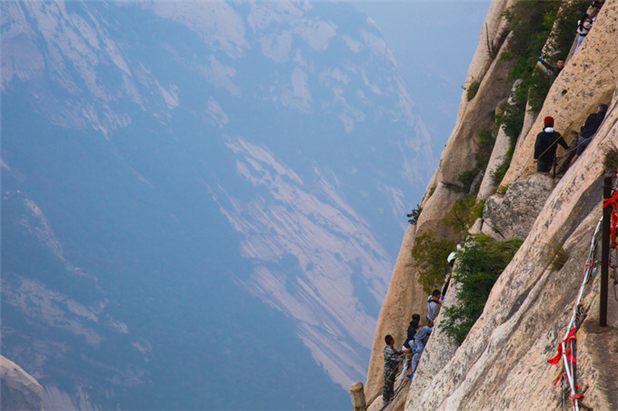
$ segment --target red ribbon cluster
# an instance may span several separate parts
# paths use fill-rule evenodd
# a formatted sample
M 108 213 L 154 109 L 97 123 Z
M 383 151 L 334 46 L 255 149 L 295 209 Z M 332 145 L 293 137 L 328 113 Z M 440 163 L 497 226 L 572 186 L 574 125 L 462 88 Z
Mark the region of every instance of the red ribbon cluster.
M 563 342 L 565 345 L 572 340 L 576 339 L 575 335 L 578 329 L 574 327 L 569 332 L 567 336 L 564 340 L 559 343 L 556 356 L 552 358 L 547 360 L 548 363 L 553 364 L 558 363 L 562 355 L 563 349 Z M 567 360 L 571 362 L 576 363 L 575 358 L 571 354 L 571 348 L 567 347 L 565 351 L 565 355 Z
M 558 344 L 557 354 L 552 358 L 546 361 L 551 364 L 555 364 L 559 362 L 563 352 L 563 343 L 566 347 L 564 353 L 567 361 L 574 363 L 576 363 L 576 359 L 571 354 L 571 347 L 566 345 L 571 341 L 576 339 L 577 328 L 573 327 L 569 332 L 566 338 Z M 573 394 L 569 396 L 574 405 L 576 401 L 581 401 L 584 399 L 584 395 L 580 394 Z M 553 384 L 555 386 L 563 377 L 567 375 L 567 372 L 565 371 L 557 377 Z
M 618 189 L 611 198 L 604 199 L 603 204 L 603 208 L 606 208 L 607 206 L 611 206 L 611 210 L 610 227 L 611 231 L 610 236 L 611 241 L 614 248 L 618 248 L 618 246 L 615 241 L 615 233 L 618 226 Z

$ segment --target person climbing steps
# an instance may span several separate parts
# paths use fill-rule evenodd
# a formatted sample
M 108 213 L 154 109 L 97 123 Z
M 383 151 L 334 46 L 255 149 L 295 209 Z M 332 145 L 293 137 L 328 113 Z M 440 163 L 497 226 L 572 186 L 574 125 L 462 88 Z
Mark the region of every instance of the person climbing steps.
M 397 350 L 394 348 L 395 340 L 390 334 L 385 336 L 385 342 L 386 344 L 383 351 L 384 361 L 384 384 L 382 394 L 383 406 L 388 405 L 392 400 L 394 396 L 394 384 L 396 376 L 396 371 L 398 366 L 404 355 L 410 352 L 410 349 L 402 351 Z

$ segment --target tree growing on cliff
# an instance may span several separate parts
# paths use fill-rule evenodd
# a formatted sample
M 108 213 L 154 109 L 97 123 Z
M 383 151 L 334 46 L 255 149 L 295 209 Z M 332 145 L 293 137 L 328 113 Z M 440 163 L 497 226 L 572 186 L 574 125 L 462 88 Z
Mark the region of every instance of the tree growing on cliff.
M 442 285 L 450 271 L 450 266 L 447 260 L 448 255 L 455 249 L 456 241 L 441 239 L 436 239 L 434 233 L 426 233 L 417 237 L 416 241 L 411 253 L 414 260 L 414 266 L 419 269 L 418 280 L 425 292 L 429 294 L 434 288 Z
M 443 318 L 442 326 L 449 337 L 453 338 L 454 342 L 459 345 L 464 341 L 471 328 L 482 313 L 489 294 L 495 282 L 514 256 L 522 243 L 518 238 L 499 242 L 486 235 L 478 235 L 470 238 L 458 258 L 458 264 L 454 271 L 453 280 L 460 285 L 457 294 L 457 304 L 443 309 Z

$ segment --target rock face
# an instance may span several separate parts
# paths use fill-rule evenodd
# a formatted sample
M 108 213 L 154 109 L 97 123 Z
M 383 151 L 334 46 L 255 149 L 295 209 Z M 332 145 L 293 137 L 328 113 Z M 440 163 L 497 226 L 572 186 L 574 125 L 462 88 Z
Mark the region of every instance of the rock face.
M 478 198 L 484 200 L 497 190 L 494 182 L 493 173 L 503 164 L 510 146 L 510 140 L 501 127 L 498 133 L 492 152 L 490 160 L 485 172 L 481 185 L 479 189 Z
M 582 269 L 588 257 L 593 233 L 601 215 L 602 164 L 608 151 L 618 148 L 618 57 L 615 51 L 618 47 L 618 1 L 610 0 L 603 7 L 591 32 L 552 86 L 541 110 L 532 127 L 525 124 L 510 167 L 501 184 L 509 187 L 505 194 L 488 197 L 482 219 L 477 221 L 471 231 L 483 231 L 499 238 L 525 237 L 523 245 L 494 285 L 482 315 L 476 322 L 461 346 L 455 348 L 441 330 L 439 318 L 415 376 L 405 394 L 405 399 L 400 398 L 387 410 L 489 410 L 560 409 L 563 401 L 561 389 L 552 384 L 563 371 L 560 365 L 549 365 L 546 360 L 555 355 L 557 346 L 565 334 L 582 280 Z M 584 395 L 582 405 L 601 410 L 618 410 L 618 395 L 614 389 L 618 384 L 616 355 L 618 344 L 618 304 L 610 297 L 608 327 L 599 328 L 599 276 L 595 276 L 584 289 L 582 304 L 587 316 L 577 334 L 577 383 Z M 605 121 L 584 153 L 562 178 L 554 181 L 546 175 L 535 174 L 532 159 L 532 149 L 543 118 L 548 115 L 556 117 L 556 128 L 570 140 L 587 116 L 602 102 L 610 105 Z M 444 175 L 439 169 L 425 194 L 424 205 L 431 204 L 432 213 L 444 212 L 449 205 L 431 199 L 439 192 L 438 185 Z M 457 164 L 458 158 L 467 156 L 452 149 L 443 153 L 442 163 Z M 550 264 L 560 246 L 568 257 L 564 266 Z M 445 299 L 445 305 L 456 304 L 451 288 Z M 460 110 L 458 124 L 467 122 L 466 110 Z M 424 210 L 418 222 L 433 220 L 439 229 L 438 217 L 423 218 Z
M 507 77 L 511 62 L 491 58 L 487 52 L 487 39 L 497 39 L 506 22 L 500 17 L 512 2 L 493 1 L 490 7 L 479 38 L 478 46 L 467 74 L 466 87 L 475 81 L 480 82 L 479 90 L 474 98 L 468 102 L 465 91 L 462 95 L 456 124 L 441 158 L 440 163 L 427 188 L 421 202 L 422 212 L 415 227 L 408 227 L 391 279 L 388 292 L 381 308 L 373 344 L 365 391 L 368 399 L 384 384 L 381 369 L 383 365 L 382 352 L 385 334 L 391 333 L 397 341 L 401 341 L 412 313 L 418 312 L 423 316 L 426 311 L 426 296 L 416 281 L 416 273 L 410 253 L 416 237 L 430 231 L 446 238 L 456 238 L 456 234 L 442 222 L 444 215 L 463 194 L 452 188 L 460 184 L 458 178 L 459 174 L 474 167 L 476 151 L 479 145 L 475 142 L 478 131 L 483 127 L 489 127 L 491 122 L 487 112 L 495 109 L 498 102 L 507 99 L 514 81 Z M 504 48 L 504 42 L 498 46 Z
M 555 186 L 555 181 L 550 177 L 544 174 L 534 174 L 518 180 L 510 186 L 505 195 L 497 194 L 487 198 L 483 212 L 483 228 L 488 225 L 488 232 L 498 233 L 498 240 L 515 238 L 524 239 L 528 234 L 535 220 Z
M 431 231 L 448 234 L 449 229 L 442 223 L 443 216 L 462 195 L 451 190 L 449 195 L 443 191 L 461 185 L 458 178 L 462 173 L 474 169 L 476 163 L 475 156 L 478 150 L 477 135 L 482 128 L 490 128 L 492 122 L 489 113 L 494 111 L 498 103 L 509 96 L 513 83 L 508 74 L 512 65 L 512 60 L 491 59 L 487 49 L 487 39 L 495 45 L 505 22 L 500 16 L 512 1 L 493 2 L 490 6 L 480 36 L 478 45 L 467 75 L 465 87 L 469 87 L 474 82 L 480 83 L 476 95 L 468 102 L 466 92 L 462 93 L 457 120 L 453 131 L 441 156 L 439 165 L 428 186 L 421 203 L 424 211 L 419 218 L 418 235 Z M 497 53 L 508 48 L 509 38 L 505 38 L 499 46 Z M 439 196 L 432 200 L 433 195 Z
M 480 187 L 477 195 L 477 199 L 484 200 L 496 191 L 496 184 L 494 176 L 495 173 L 504 162 L 507 157 L 507 153 L 511 144 L 510 139 L 506 134 L 503 127 L 500 127 L 492 150 L 490 158 L 486 167 Z M 513 86 L 512 92 L 508 100 L 509 104 L 513 102 L 513 94 L 516 88 L 521 82 L 517 81 Z
M 42 411 L 43 397 L 43 390 L 40 384 L 34 378 L 13 362 L 0 355 L 0 382 L 1 388 L 0 405 L 3 410 L 36 411 Z

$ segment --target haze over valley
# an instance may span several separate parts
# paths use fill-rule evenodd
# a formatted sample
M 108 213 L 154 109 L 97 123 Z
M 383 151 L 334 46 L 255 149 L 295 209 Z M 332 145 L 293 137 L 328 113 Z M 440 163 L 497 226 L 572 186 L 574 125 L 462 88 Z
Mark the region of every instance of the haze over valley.
M 347 409 L 347 385 L 365 378 L 377 318 L 410 210 L 418 201 L 437 164 L 436 142 L 409 93 L 401 68 L 377 23 L 352 4 L 323 2 L 42 2 L 2 1 L 2 354 L 24 368 L 43 385 L 45 409 Z

